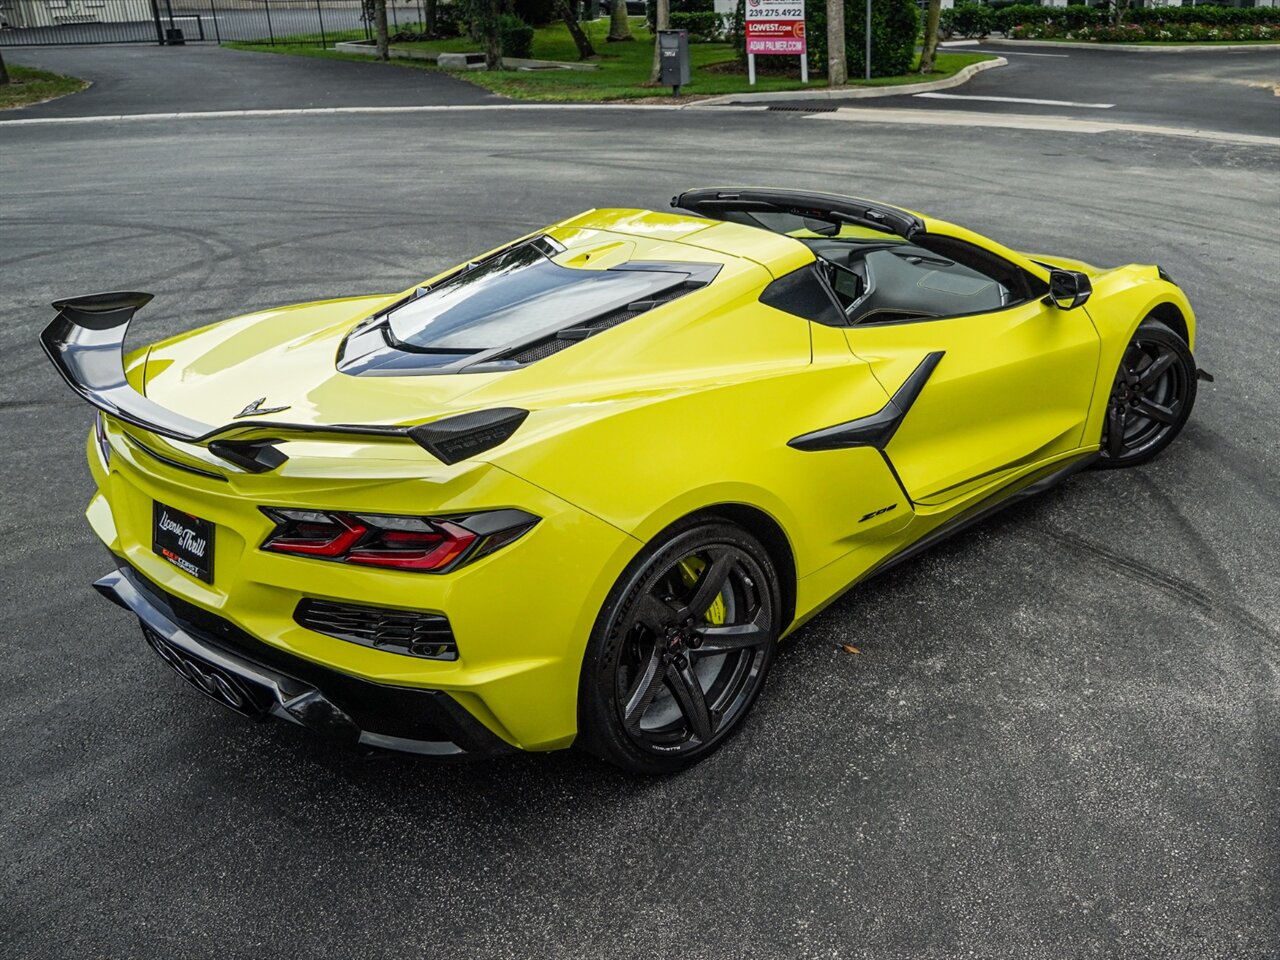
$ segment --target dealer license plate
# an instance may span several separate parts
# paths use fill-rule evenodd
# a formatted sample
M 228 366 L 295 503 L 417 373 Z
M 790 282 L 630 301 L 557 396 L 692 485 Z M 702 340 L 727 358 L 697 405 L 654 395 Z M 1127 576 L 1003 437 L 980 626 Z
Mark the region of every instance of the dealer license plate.
M 213 523 L 155 501 L 153 505 L 153 551 L 188 574 L 207 583 L 212 583 L 215 527 Z

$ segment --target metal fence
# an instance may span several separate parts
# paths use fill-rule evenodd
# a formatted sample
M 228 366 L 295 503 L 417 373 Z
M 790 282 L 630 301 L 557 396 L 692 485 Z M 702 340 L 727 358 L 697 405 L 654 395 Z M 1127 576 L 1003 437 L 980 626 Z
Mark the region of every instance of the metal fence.
M 0 0 L 0 47 L 81 44 L 136 43 L 261 42 L 271 44 L 297 43 L 328 46 L 338 41 L 372 38 L 372 24 L 368 21 L 361 0 Z M 421 0 L 388 0 L 387 11 L 390 33 L 412 29 L 426 20 Z

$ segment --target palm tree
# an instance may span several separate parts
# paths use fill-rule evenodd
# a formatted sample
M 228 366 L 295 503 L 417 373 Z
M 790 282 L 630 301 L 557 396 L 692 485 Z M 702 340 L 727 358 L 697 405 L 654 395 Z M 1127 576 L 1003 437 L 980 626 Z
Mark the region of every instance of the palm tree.
M 373 0 L 373 10 L 375 30 L 377 58 L 383 61 L 389 60 L 389 43 L 386 4 L 386 0 Z
M 939 37 L 939 27 L 941 4 L 941 0 L 929 0 L 919 71 L 923 75 L 927 75 L 933 71 Z
M 610 42 L 628 42 L 634 40 L 628 21 L 626 0 L 613 0 L 611 7 L 611 17 L 610 30 L 606 40 Z
M 580 60 L 585 60 L 597 56 L 590 39 L 576 19 L 570 0 L 557 0 L 558 11 L 576 45 Z
M 847 72 L 844 0 L 827 0 L 826 6 L 827 20 L 827 43 L 828 79 L 829 85 L 835 87 L 844 86 L 847 82 Z
M 661 61 L 657 35 L 659 31 L 670 29 L 670 7 L 669 0 L 656 0 L 656 9 L 654 35 L 654 49 L 650 80 L 650 84 L 658 84 L 661 74 Z

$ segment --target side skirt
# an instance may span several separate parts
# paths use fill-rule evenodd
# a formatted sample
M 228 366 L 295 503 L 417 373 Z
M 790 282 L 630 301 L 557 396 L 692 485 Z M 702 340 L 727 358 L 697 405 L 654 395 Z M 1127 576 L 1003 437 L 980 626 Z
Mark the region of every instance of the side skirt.
M 1011 505 L 1033 497 L 1054 487 L 1098 459 L 1100 453 L 1090 452 L 1075 457 L 1063 463 L 1055 463 L 1025 476 L 954 516 L 899 552 L 883 559 L 852 583 L 851 587 L 864 582 L 918 555 L 938 543 Z

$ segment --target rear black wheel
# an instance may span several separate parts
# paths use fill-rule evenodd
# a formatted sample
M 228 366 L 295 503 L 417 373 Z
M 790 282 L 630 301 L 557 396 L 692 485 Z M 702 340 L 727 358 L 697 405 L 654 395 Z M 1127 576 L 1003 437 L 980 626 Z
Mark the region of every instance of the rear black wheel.
M 1121 359 L 1110 396 L 1102 434 L 1099 467 L 1125 467 L 1147 462 L 1164 449 L 1179 433 L 1189 416 L 1196 397 L 1197 373 L 1193 357 L 1186 343 L 1173 331 L 1157 320 L 1148 317 L 1139 327 Z
M 654 774 L 678 771 L 711 753 L 744 717 L 760 691 L 774 656 L 779 630 L 779 593 L 776 572 L 767 552 L 753 536 L 734 524 L 718 520 L 679 526 L 661 535 L 629 565 L 603 606 L 585 655 L 580 687 L 580 745 L 601 758 L 633 772 Z

